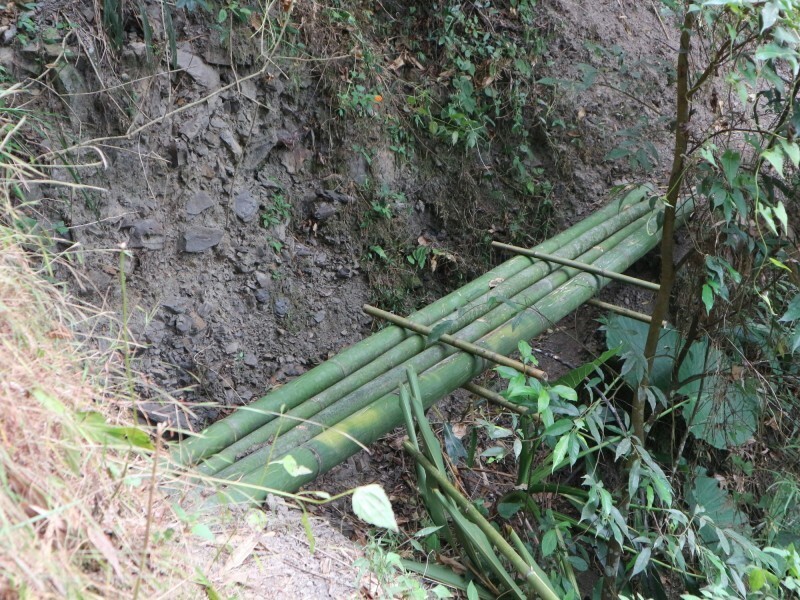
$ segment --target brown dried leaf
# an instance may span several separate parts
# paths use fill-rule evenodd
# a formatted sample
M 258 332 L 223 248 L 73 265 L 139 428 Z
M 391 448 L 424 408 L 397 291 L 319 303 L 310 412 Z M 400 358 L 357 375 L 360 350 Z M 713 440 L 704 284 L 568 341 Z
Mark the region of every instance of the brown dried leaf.
M 118 578 L 123 579 L 123 573 L 117 551 L 106 534 L 96 527 L 89 527 L 87 531 L 87 535 L 90 541 L 111 566 Z
M 229 572 L 241 566 L 244 562 L 252 553 L 259 541 L 259 539 L 255 533 L 253 533 L 242 540 L 228 559 L 223 568 L 223 572 Z

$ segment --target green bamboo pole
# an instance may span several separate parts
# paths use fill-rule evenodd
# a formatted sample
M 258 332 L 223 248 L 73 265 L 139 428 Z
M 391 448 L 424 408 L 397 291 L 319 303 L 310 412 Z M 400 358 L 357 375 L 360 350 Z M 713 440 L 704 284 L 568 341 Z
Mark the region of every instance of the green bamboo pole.
M 362 444 L 370 444 L 402 422 L 402 412 L 397 394 L 392 392 L 346 418 L 302 445 L 293 449 L 290 454 L 297 464 L 306 468 L 309 472 L 298 476 L 290 475 L 280 463 L 267 464 L 250 473 L 221 492 L 216 501 L 239 502 L 261 502 L 270 490 L 293 492 L 359 451 Z M 499 352 L 510 352 L 520 339 L 530 339 L 577 308 L 595 293 L 598 287 L 606 284 L 608 280 L 583 273 L 558 288 L 537 303 L 535 311 L 525 311 L 484 338 L 488 346 Z M 486 368 L 485 360 L 468 354 L 459 353 L 449 357 L 421 375 L 420 384 L 422 397 L 427 408 L 443 396 L 464 384 Z M 646 225 L 612 251 L 601 257 L 596 263 L 603 268 L 623 271 L 656 245 L 659 231 L 652 233 Z M 691 209 L 688 203 L 681 208 L 681 220 L 685 218 Z
M 587 304 L 630 318 L 649 324 L 651 321 L 651 316 L 615 305 L 598 300 L 593 298 L 587 301 Z
M 469 382 L 461 386 L 466 390 L 485 399 L 491 403 L 518 414 L 523 415 L 529 414 L 531 411 L 526 407 L 515 404 L 506 399 L 498 393 L 473 383 Z M 534 413 L 530 415 L 533 419 L 538 420 L 540 415 Z
M 583 271 L 640 287 L 653 291 L 659 291 L 660 287 L 658 284 L 611 271 L 600 269 L 593 265 L 568 259 L 551 254 L 540 252 L 498 242 L 494 241 L 490 244 L 494 247 L 506 250 L 518 254 L 554 263 L 579 269 Z
M 437 341 L 448 345 L 465 352 L 476 355 L 496 364 L 509 367 L 527 376 L 542 380 L 547 380 L 547 374 L 542 370 L 496 353 L 451 335 L 445 334 L 439 336 Z M 430 336 L 433 330 L 431 327 L 419 325 L 387 311 L 365 304 L 361 309 L 367 314 L 375 318 L 386 320 L 394 324 L 424 336 Z
M 300 423 L 302 419 L 310 419 L 318 412 L 366 385 L 371 385 L 379 377 L 425 349 L 425 342 L 418 336 L 412 335 L 363 367 L 320 393 L 288 410 L 277 403 L 286 398 L 278 393 L 271 401 L 269 395 L 261 401 L 261 410 L 269 410 L 276 416 L 282 412 L 288 413 L 284 418 L 267 423 L 205 460 L 199 467 L 200 472 L 210 475 L 219 473 L 236 461 L 237 457 L 247 454 L 250 449 L 274 438 L 279 430 L 284 433 Z M 548 274 L 553 269 L 545 263 L 537 262 L 511 278 L 506 279 L 462 307 L 451 319 L 451 330 L 458 331 L 473 321 L 484 316 L 496 303 L 492 299 L 513 297 Z M 647 203 L 640 203 L 624 213 L 606 220 L 591 231 L 582 234 L 558 250 L 562 254 L 569 256 L 579 256 L 589 249 L 606 250 L 612 247 L 614 234 L 618 236 L 619 230 L 632 227 L 630 220 L 637 217 L 643 222 L 652 211 Z M 432 363 L 427 363 L 417 368 L 428 368 Z M 398 384 L 393 382 L 389 390 Z
M 400 343 L 410 335 L 403 328 L 389 327 L 353 345 L 289 383 L 212 425 L 199 434 L 173 446 L 170 459 L 177 465 L 189 465 L 222 450 L 273 419 L 282 408 L 291 409 L 357 371 L 380 355 Z M 423 324 L 430 324 L 452 313 L 489 290 L 493 281 L 510 278 L 530 265 L 530 260 L 525 257 L 517 256 L 410 316 L 410 320 Z M 544 252 L 554 252 L 574 238 L 591 230 L 620 213 L 626 212 L 637 205 L 647 204 L 629 196 L 612 203 L 568 229 L 534 248 Z
M 399 366 L 322 410 L 315 411 L 316 406 L 313 398 L 295 409 L 313 417 L 313 423 L 307 422 L 300 427 L 290 431 L 299 421 L 279 421 L 282 435 L 271 444 L 263 446 L 216 473 L 216 477 L 233 479 L 263 467 L 269 457 L 277 458 L 321 432 L 327 427 L 338 422 L 368 405 L 396 388 L 404 378 L 404 369 Z M 521 307 L 527 308 L 576 275 L 583 274 L 578 270 L 561 267 L 525 290 L 495 308 L 457 332 L 457 337 L 470 341 L 475 341 L 503 323 L 514 321 Z M 455 352 L 452 348 L 436 343 L 407 361 L 418 374 L 430 368 Z M 612 253 L 615 247 L 630 237 L 633 232 L 647 228 L 652 215 L 646 215 L 607 239 L 604 244 Z M 605 248 L 595 246 L 581 256 L 582 260 L 595 260 L 606 252 Z M 509 353 L 514 350 L 515 346 L 504 353 Z
M 552 584 L 542 570 L 535 562 L 527 563 L 468 499 L 464 497 L 429 460 L 406 440 L 403 445 L 406 452 L 410 454 L 425 470 L 427 475 L 434 479 L 440 490 L 452 499 L 469 520 L 480 528 L 489 541 L 508 560 L 519 575 L 523 577 L 543 600 L 559 600 L 558 596 L 553 589 Z

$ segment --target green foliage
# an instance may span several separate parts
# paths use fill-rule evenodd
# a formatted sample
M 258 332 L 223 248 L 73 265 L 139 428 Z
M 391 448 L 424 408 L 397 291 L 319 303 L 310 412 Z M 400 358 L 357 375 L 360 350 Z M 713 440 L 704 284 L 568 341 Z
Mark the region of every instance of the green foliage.
M 388 497 L 382 487 L 376 484 L 361 486 L 355 489 L 352 496 L 352 508 L 354 513 L 360 518 L 366 522 L 388 530 L 394 532 L 398 531 L 397 525 L 392 507 Z
M 271 228 L 286 222 L 291 218 L 291 203 L 284 198 L 283 194 L 275 194 L 272 198 L 271 202 L 261 214 L 260 218 L 262 226 L 267 229 Z

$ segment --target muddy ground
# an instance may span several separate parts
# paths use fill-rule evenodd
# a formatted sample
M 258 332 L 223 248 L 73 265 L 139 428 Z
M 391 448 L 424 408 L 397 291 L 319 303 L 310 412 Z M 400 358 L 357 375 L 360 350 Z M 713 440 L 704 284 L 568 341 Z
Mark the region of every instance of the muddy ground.
M 135 366 L 147 376 L 139 391 L 148 400 L 142 409 L 152 420 L 168 419 L 195 430 L 296 376 L 369 333 L 376 326 L 360 307 L 381 297 L 376 262 L 366 243 L 377 196 L 390 208 L 392 233 L 410 240 L 425 239 L 455 257 L 449 267 L 416 274 L 405 302 L 420 305 L 443 294 L 502 258 L 461 239 L 453 224 L 459 220 L 487 232 L 506 213 L 524 209 L 526 198 L 510 192 L 500 214 L 490 199 L 504 184 L 475 178 L 473 166 L 460 152 L 416 152 L 412 160 L 400 160 L 372 116 L 349 120 L 338 117 L 335 99 L 326 93 L 325 74 L 313 61 L 259 57 L 258 40 L 239 31 L 230 44 L 193 13 L 174 12 L 178 68 L 169 72 L 164 60 L 149 52 L 141 26 L 130 22 L 118 51 L 99 32 L 99 19 L 89 3 L 53 3 L 31 15 L 40 22 L 52 25 L 67 17 L 78 28 L 55 42 L 22 45 L 6 34 L 0 62 L 17 77 L 40 77 L 37 106 L 65 116 L 61 123 L 64 142 L 96 140 L 81 156 L 87 161 L 103 157 L 102 165 L 77 170 L 81 182 L 101 189 L 65 193 L 44 187 L 31 189 L 30 197 L 43 200 L 40 223 L 69 228 L 62 234 L 80 257 L 71 285 L 85 297 L 122 314 L 124 296 L 131 333 L 139 343 Z M 636 164 L 605 160 L 608 153 L 632 127 L 645 130 L 656 173 L 664 169 L 669 150 L 671 97 L 665 91 L 676 34 L 652 2 L 545 0 L 538 5 L 547 49 L 536 69 L 536 77 L 580 81 L 591 64 L 600 75 L 588 91 L 560 84 L 556 93 L 544 85 L 552 109 L 535 153 L 553 187 L 549 233 L 585 217 L 608 200 L 610 188 L 635 181 L 640 173 Z M 406 508 L 412 481 L 394 435 L 385 443 L 348 461 L 315 484 L 332 492 L 380 480 L 409 521 L 415 516 L 413 501 Z M 546 371 L 555 376 L 583 362 L 602 346 L 594 309 L 588 308 L 554 326 L 550 334 L 532 342 Z M 467 409 L 476 400 L 462 392 L 444 401 L 432 421 L 468 422 L 475 418 Z M 614 285 L 602 292 L 601 299 L 648 312 L 648 294 Z M 156 44 L 168 44 L 159 3 L 149 3 L 146 10 Z M 629 75 L 624 90 L 607 87 L 604 73 L 622 69 Z M 363 542 L 366 532 L 347 514 L 336 525 Z M 632 270 L 637 276 L 652 277 L 658 259 L 649 256 Z M 319 6 L 297 3 L 297 24 L 309 22 Z M 156 389 L 168 390 L 181 410 L 160 408 Z M 490 500 L 502 489 L 484 479 L 475 491 Z M 71 53 L 61 67 L 49 67 L 65 48 Z M 299 528 L 286 536 L 287 546 L 303 535 Z M 409 8 L 396 2 L 382 18 Z

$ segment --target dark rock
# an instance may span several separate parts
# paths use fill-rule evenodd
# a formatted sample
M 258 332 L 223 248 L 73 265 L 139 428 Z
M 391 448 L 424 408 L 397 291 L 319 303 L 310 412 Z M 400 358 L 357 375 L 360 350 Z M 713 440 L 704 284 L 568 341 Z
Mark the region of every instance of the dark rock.
M 264 171 L 259 171 L 257 177 L 260 184 L 264 187 L 268 189 L 282 190 L 284 189 L 283 185 L 276 181 L 268 174 Z
M 246 190 L 236 195 L 234 201 L 234 212 L 243 222 L 250 222 L 258 215 L 259 203 L 250 191 Z
M 289 301 L 285 298 L 277 298 L 274 305 L 274 310 L 276 317 L 281 318 L 279 319 L 285 318 L 288 314 L 290 309 L 290 305 Z
M 185 70 L 197 83 L 209 89 L 214 89 L 218 87 L 220 83 L 220 77 L 218 72 L 213 68 L 208 65 L 198 56 L 182 50 L 177 50 L 177 63 L 180 68 Z
M 261 272 L 256 272 L 255 277 L 257 284 L 262 288 L 268 288 L 270 284 L 270 276 L 265 273 Z
M 161 302 L 161 306 L 176 314 L 183 314 L 186 309 L 186 300 L 182 298 L 178 297 L 170 297 Z
M 175 325 L 176 329 L 181 333 L 189 333 L 192 329 L 193 324 L 190 316 L 186 314 L 181 314 L 176 318 Z
M 233 133 L 230 129 L 223 129 L 219 135 L 221 140 L 229 147 L 232 152 L 237 158 L 241 156 L 243 151 L 239 143 L 237 142 Z
M 246 170 L 254 170 L 264 162 L 277 144 L 277 135 L 272 134 L 267 137 L 255 142 L 249 147 L 247 157 L 244 162 L 244 166 Z
M 189 215 L 194 216 L 201 213 L 214 205 L 214 201 L 209 194 L 203 191 L 198 191 L 191 197 L 186 206 L 186 211 Z
M 258 364 L 258 360 L 255 354 L 248 352 L 250 353 L 246 353 L 243 359 L 244 364 L 251 367 L 256 367 Z
M 18 30 L 16 26 L 12 24 L 4 31 L 0 37 L 0 42 L 4 45 L 9 45 L 16 38 Z
M 135 406 L 143 418 L 152 424 L 166 423 L 168 427 L 177 429 L 186 430 L 190 430 L 190 425 L 187 413 L 183 411 L 177 403 L 164 404 L 157 402 L 138 402 Z
M 320 267 L 328 265 L 328 255 L 324 252 L 318 252 L 314 257 L 314 264 Z
M 88 120 L 92 110 L 93 96 L 87 93 L 86 85 L 82 75 L 75 67 L 67 63 L 63 63 L 59 69 L 55 80 L 56 84 L 56 88 L 66 99 L 70 108 L 70 120 L 77 125 L 84 123 Z
M 257 302 L 263 304 L 267 304 L 270 299 L 270 294 L 268 290 L 262 288 L 255 291 L 254 295 Z
M 326 312 L 325 310 L 321 310 L 316 312 L 313 316 L 314 321 L 319 324 L 320 323 L 321 323 L 325 320 L 326 316 Z
M 235 354 L 238 350 L 239 346 L 238 342 L 234 341 L 226 344 L 223 349 L 224 352 L 229 355 Z
M 200 226 L 192 227 L 185 231 L 184 236 L 184 248 L 187 253 L 199 253 L 218 245 L 222 239 L 224 231 L 220 229 Z
M 331 190 L 318 190 L 316 193 L 317 197 L 321 198 L 324 200 L 331 202 L 348 203 L 355 202 L 355 198 L 349 195 L 338 192 Z
M 283 370 L 284 374 L 288 376 L 293 376 L 291 377 L 302 375 L 306 370 L 302 365 L 296 364 L 290 364 L 285 366 Z
M 336 205 L 332 203 L 325 202 L 317 205 L 314 210 L 313 215 L 314 219 L 318 221 L 323 221 L 331 217 L 337 213 L 338 209 Z
M 355 274 L 353 270 L 349 267 L 342 267 L 336 271 L 336 276 L 341 279 L 347 279 L 351 278 Z
M 165 242 L 165 237 L 161 225 L 153 219 L 144 219 L 130 223 L 123 223 L 123 228 L 130 228 L 131 231 L 127 245 L 131 248 L 143 248 L 151 250 L 159 250 L 164 248 Z
M 208 120 L 208 109 L 204 107 L 198 107 L 197 109 L 193 109 L 190 117 L 184 120 L 179 127 L 179 132 L 187 138 L 187 139 L 192 140 L 207 126 Z M 200 154 L 197 148 L 193 148 L 194 151 Z

